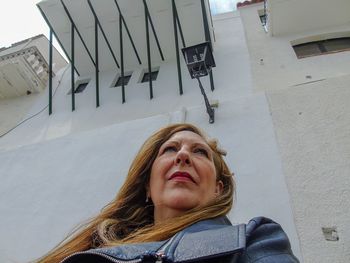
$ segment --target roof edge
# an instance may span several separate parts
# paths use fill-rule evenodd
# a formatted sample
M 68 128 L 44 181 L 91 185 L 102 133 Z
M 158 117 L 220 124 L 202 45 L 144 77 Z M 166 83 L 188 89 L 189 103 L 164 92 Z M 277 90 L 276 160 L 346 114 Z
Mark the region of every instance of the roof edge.
M 238 2 L 236 6 L 237 6 L 237 9 L 243 7 L 258 3 L 261 3 L 265 1 L 266 0 L 252 0 L 248 1 L 249 0 L 242 2 Z

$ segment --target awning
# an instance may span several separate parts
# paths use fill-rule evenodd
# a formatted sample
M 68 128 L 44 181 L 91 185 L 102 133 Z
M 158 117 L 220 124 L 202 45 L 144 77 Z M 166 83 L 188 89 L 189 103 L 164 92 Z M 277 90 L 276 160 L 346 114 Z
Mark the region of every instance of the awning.
M 150 56 L 152 61 L 152 66 L 159 66 L 161 62 L 176 59 L 176 55 L 173 13 L 173 0 L 47 0 L 39 3 L 38 6 L 47 22 L 53 31 L 69 59 L 71 58 L 71 40 L 72 24 L 75 29 L 75 66 L 80 75 L 90 75 L 95 72 L 95 21 L 98 21 L 98 53 L 99 71 L 109 71 L 113 70 L 120 71 L 120 64 L 121 60 L 119 27 L 120 15 L 123 26 L 123 53 L 125 70 L 131 70 L 141 64 L 146 68 L 148 64 L 145 10 L 148 9 L 149 15 Z M 206 40 L 205 20 L 207 20 L 208 32 L 212 32 L 212 27 L 208 0 L 174 0 L 176 8 L 180 32 L 178 40 L 179 48 L 183 48 L 183 41 L 188 46 L 200 43 Z M 207 16 L 203 16 L 203 10 Z

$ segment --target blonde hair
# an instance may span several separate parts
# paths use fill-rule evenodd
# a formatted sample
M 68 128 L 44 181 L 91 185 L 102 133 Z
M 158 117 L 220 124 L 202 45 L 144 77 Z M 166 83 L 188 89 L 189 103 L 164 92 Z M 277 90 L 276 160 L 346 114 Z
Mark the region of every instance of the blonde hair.
M 174 124 L 165 127 L 156 132 L 145 141 L 132 163 L 128 172 L 127 178 L 120 190 L 115 199 L 102 209 L 99 215 L 80 227 L 63 241 L 59 245 L 46 255 L 36 262 L 60 262 L 66 257 L 76 252 L 83 251 L 94 248 L 113 246 L 123 244 L 156 241 L 164 240 L 169 238 L 179 231 L 192 224 L 202 220 L 226 215 L 232 208 L 235 189 L 233 177 L 222 156 L 224 152 L 218 148 L 217 141 L 208 139 L 198 128 L 190 124 Z M 213 201 L 203 207 L 197 207 L 178 217 L 158 223 L 156 227 L 154 225 L 153 214 L 154 212 L 153 205 L 146 205 L 146 186 L 149 183 L 151 167 L 162 144 L 168 140 L 173 134 L 184 130 L 193 132 L 201 136 L 208 144 L 213 152 L 214 163 L 216 168 L 217 180 L 221 180 L 224 187 L 221 195 Z

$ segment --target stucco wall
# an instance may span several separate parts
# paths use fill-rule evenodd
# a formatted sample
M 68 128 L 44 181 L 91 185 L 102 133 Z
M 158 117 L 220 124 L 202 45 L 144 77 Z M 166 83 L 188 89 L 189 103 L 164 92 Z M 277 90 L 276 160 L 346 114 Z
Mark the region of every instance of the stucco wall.
M 337 262 L 341 263 L 350 262 L 350 229 L 349 225 L 350 207 L 350 182 L 349 178 L 350 170 L 349 162 L 350 158 L 350 110 L 349 106 L 350 94 L 349 86 L 350 76 L 340 78 L 336 78 L 295 88 L 284 89 L 280 91 L 268 92 L 268 98 L 283 163 L 283 168 L 291 195 L 295 215 L 295 219 L 305 263 L 322 262 Z M 326 241 L 322 231 L 322 227 L 336 227 L 339 235 L 339 241 Z
M 47 63 L 49 64 L 49 43 L 48 39 L 44 36 L 43 37 L 35 39 L 31 42 L 29 46 L 36 46 L 40 51 Z M 63 67 L 67 66 L 67 62 L 63 56 L 58 52 L 56 48 L 53 48 L 53 71 L 56 75 Z
M 46 92 L 40 93 L 35 93 L 28 95 L 23 95 L 23 96 L 5 99 L 0 99 L 0 137 L 13 128 L 19 123 L 37 112 L 32 112 L 32 108 L 39 109 L 34 106 L 41 102 L 39 106 L 45 107 L 48 103 L 48 88 Z M 38 36 L 28 40 L 21 44 L 15 45 L 1 52 L 0 55 L 4 55 L 14 53 L 29 47 L 36 46 L 48 64 L 49 43 L 46 37 L 42 35 L 43 36 Z M 60 71 L 62 74 L 63 67 L 67 67 L 67 63 L 55 48 L 53 51 L 53 69 L 54 73 L 60 75 Z M 60 77 L 54 78 L 53 84 L 57 86 L 58 81 L 60 81 Z M 14 72 L 14 74 L 21 75 L 21 72 Z M 18 93 L 14 91 L 15 96 L 18 96 Z M 23 84 L 18 79 L 18 84 Z M 16 68 L 12 66 L 12 70 L 16 70 Z M 12 87 L 15 91 L 16 91 L 16 87 Z
M 303 32 L 305 31 L 316 30 L 329 27 L 330 26 L 337 26 L 350 23 L 350 16 L 348 11 L 350 8 L 350 2 L 346 0 L 306 0 L 268 0 L 268 8 L 271 13 L 271 24 L 272 35 L 277 36 Z
M 348 68 L 350 64 L 350 51 L 312 57 L 302 59 L 298 59 L 292 47 L 292 42 L 299 39 L 332 34 L 337 33 L 350 33 L 350 22 L 340 26 L 333 26 L 329 25 L 320 29 L 298 33 L 288 34 L 281 36 L 272 37 L 264 31 L 258 15 L 258 10 L 263 8 L 263 4 L 256 4 L 251 6 L 239 9 L 245 30 L 246 39 L 251 59 L 251 68 L 253 77 L 254 89 L 258 91 L 274 89 L 279 89 L 285 87 L 290 87 L 312 81 L 316 81 L 332 77 L 342 76 L 349 74 Z
M 300 238 L 303 257 L 305 262 L 336 262 L 343 263 L 350 261 L 349 238 L 349 218 L 350 214 L 349 189 L 349 172 L 350 142 L 349 138 L 350 114 L 348 105 L 349 97 L 349 79 L 350 51 L 301 59 L 297 59 L 290 42 L 298 39 L 350 31 L 350 23 L 334 27 L 331 23 L 321 29 L 305 31 L 298 34 L 287 34 L 271 37 L 262 28 L 258 15 L 258 10 L 262 8 L 261 4 L 239 9 L 244 26 L 251 62 L 252 74 L 255 92 L 265 91 L 268 100 L 281 155 L 282 163 L 292 201 L 295 220 Z M 322 227 L 336 227 L 339 235 L 339 241 L 326 241 L 322 231 Z
M 26 49 L 34 46 L 37 47 L 41 54 L 44 58 L 47 64 L 49 63 L 49 41 L 45 35 L 40 35 L 29 38 L 13 45 L 1 51 L 0 52 L 0 56 L 2 56 L 10 54 L 19 52 Z M 58 52 L 56 48 L 53 48 L 53 72 L 56 74 L 61 69 L 67 65 L 67 62 L 63 56 Z
M 19 98 L 5 99 L 0 100 L 0 136 L 3 135 L 18 124 L 21 120 L 22 121 L 31 108 L 36 102 L 38 98 L 38 94 L 31 94 L 31 95 L 20 97 Z

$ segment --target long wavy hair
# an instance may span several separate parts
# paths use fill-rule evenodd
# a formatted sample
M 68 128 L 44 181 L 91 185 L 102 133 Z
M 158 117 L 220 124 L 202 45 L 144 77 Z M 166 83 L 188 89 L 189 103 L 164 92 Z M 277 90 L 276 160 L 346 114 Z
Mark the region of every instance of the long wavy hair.
M 173 124 L 160 129 L 147 139 L 137 154 L 130 167 L 126 180 L 114 200 L 113 200 L 101 210 L 100 214 L 81 226 L 71 234 L 49 253 L 35 262 L 44 263 L 57 263 L 61 261 L 66 257 L 76 252 L 83 251 L 94 248 L 113 246 L 124 244 L 166 240 L 178 232 L 190 225 L 199 221 L 225 215 L 231 210 L 233 203 L 233 198 L 235 191 L 235 184 L 233 179 L 233 175 L 230 171 L 223 158 L 224 152 L 217 146 L 217 141 L 208 139 L 196 126 L 189 124 Z M 202 207 L 197 207 L 178 217 L 161 222 L 154 226 L 154 209 L 153 204 L 146 203 L 147 188 L 150 178 L 150 173 L 152 165 L 162 144 L 166 142 L 170 137 L 180 131 L 191 131 L 201 136 L 207 143 L 213 151 L 213 158 L 217 176 L 217 180 L 221 180 L 224 186 L 221 195 L 214 200 Z

